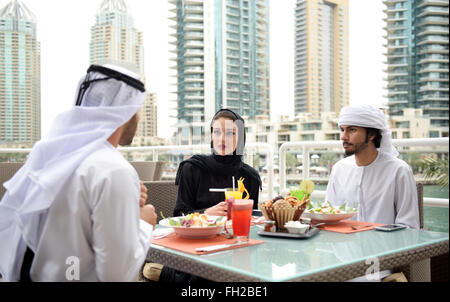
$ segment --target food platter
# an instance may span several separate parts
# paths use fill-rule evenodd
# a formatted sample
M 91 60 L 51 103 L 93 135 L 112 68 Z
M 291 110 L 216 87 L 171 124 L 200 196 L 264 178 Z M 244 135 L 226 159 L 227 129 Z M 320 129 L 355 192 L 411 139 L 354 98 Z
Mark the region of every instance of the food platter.
M 311 203 L 306 211 L 302 212 L 302 217 L 311 219 L 317 222 L 331 224 L 337 223 L 342 220 L 348 219 L 352 217 L 357 213 L 358 209 L 354 207 L 347 206 L 345 203 L 339 207 L 335 207 L 329 202 L 325 202 L 322 204 L 314 207 Z
M 173 217 L 164 219 L 159 222 L 160 225 L 166 227 L 170 227 L 174 229 L 175 233 L 184 238 L 191 239 L 199 239 L 212 238 L 218 235 L 223 229 L 223 224 L 221 224 L 223 217 L 221 216 L 208 216 L 208 221 L 219 221 L 219 224 L 212 224 L 209 226 L 190 226 L 182 225 L 182 222 L 185 221 L 187 216 L 181 216 L 177 217 Z
M 309 218 L 313 220 L 318 222 L 331 223 L 336 223 L 342 220 L 348 219 L 352 217 L 357 213 L 355 212 L 349 213 L 333 214 L 329 214 L 311 213 L 303 212 L 302 217 Z
M 295 239 L 307 239 L 312 237 L 319 233 L 320 229 L 314 227 L 302 234 L 297 234 L 285 232 L 270 232 L 260 231 L 259 230 L 258 235 L 262 236 L 273 237 L 294 238 Z

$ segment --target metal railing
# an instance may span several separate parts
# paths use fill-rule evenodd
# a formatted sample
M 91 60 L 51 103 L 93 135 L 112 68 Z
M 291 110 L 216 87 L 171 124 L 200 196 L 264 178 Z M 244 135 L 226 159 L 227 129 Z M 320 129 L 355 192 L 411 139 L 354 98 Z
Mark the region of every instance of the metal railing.
M 158 161 L 159 153 L 170 151 L 184 151 L 191 150 L 189 151 L 204 150 L 205 153 L 210 152 L 211 146 L 206 144 L 202 145 L 183 145 L 161 146 L 135 147 L 122 147 L 118 148 L 119 151 L 124 152 L 152 152 L 153 157 L 153 161 Z M 273 148 L 270 144 L 266 143 L 249 143 L 244 147 L 246 148 L 245 155 L 246 159 L 244 160 L 249 163 L 253 163 L 253 158 L 254 150 L 256 149 L 259 151 L 264 150 L 266 155 L 267 164 L 268 172 L 268 194 L 269 198 L 273 198 L 273 171 L 274 153 Z
M 304 179 L 309 179 L 310 163 L 310 150 L 318 148 L 342 148 L 342 141 L 301 141 L 299 142 L 289 142 L 282 144 L 279 150 L 280 183 L 280 191 L 286 190 L 286 151 L 289 149 L 302 149 L 303 161 L 303 175 Z M 397 147 L 418 147 L 422 146 L 443 147 L 447 147 L 448 151 L 449 138 L 427 138 L 423 139 L 393 139 L 393 145 Z M 444 207 L 449 208 L 449 199 L 434 198 L 424 197 L 424 206 Z M 314 191 L 311 197 L 325 197 L 325 191 Z M 433 153 L 433 150 L 429 151 Z
M 328 150 L 331 148 L 342 150 L 342 142 L 338 141 L 301 141 L 299 142 L 289 142 L 282 144 L 279 150 L 280 186 L 280 191 L 286 190 L 286 151 L 289 149 L 302 149 L 303 157 L 303 175 L 304 179 L 310 178 L 310 151 L 319 148 L 326 148 L 328 152 L 338 152 L 335 150 Z M 272 146 L 267 143 L 248 143 L 246 146 L 246 162 L 253 163 L 253 149 L 264 150 L 267 156 L 266 161 L 268 174 L 267 195 L 268 198 L 273 198 L 274 194 L 273 190 L 274 178 L 273 170 L 274 164 L 274 152 Z M 161 146 L 133 147 L 121 147 L 117 149 L 122 152 L 152 152 L 153 156 L 153 161 L 158 161 L 158 157 L 160 153 L 170 151 L 191 151 L 204 150 L 206 153 L 210 151 L 210 145 L 204 144 L 202 145 L 183 145 Z M 448 152 L 449 138 L 427 138 L 423 139 L 394 139 L 393 144 L 397 147 L 437 147 L 447 147 Z M 424 205 L 438 207 L 449 207 L 449 199 L 424 197 Z M 6 148 L 0 148 L 0 153 L 29 153 L 32 149 Z M 316 197 L 325 198 L 325 191 L 319 191 L 317 190 L 313 192 L 312 197 Z

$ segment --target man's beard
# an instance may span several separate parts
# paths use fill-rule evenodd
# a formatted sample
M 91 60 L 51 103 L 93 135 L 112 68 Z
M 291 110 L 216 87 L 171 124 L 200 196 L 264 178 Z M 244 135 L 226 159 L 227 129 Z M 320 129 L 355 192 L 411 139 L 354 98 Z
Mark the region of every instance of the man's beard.
M 136 115 L 132 117 L 132 118 L 128 123 L 124 130 L 124 131 L 120 139 L 119 144 L 121 146 L 126 146 L 131 145 L 132 142 L 136 133 L 138 121 L 137 117 Z
M 351 156 L 352 155 L 357 154 L 361 152 L 367 148 L 368 146 L 368 138 L 366 138 L 366 141 L 362 143 L 358 144 L 351 144 L 355 147 L 354 148 L 353 150 L 345 150 L 345 157 Z

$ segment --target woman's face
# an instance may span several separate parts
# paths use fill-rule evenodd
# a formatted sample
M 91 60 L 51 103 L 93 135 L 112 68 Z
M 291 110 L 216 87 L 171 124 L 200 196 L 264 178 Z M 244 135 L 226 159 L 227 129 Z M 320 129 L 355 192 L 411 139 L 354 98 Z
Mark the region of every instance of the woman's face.
M 222 156 L 229 155 L 233 153 L 237 146 L 238 138 L 238 128 L 235 124 L 233 120 L 223 117 L 221 117 L 214 121 L 212 129 L 212 137 L 213 147 L 217 154 Z

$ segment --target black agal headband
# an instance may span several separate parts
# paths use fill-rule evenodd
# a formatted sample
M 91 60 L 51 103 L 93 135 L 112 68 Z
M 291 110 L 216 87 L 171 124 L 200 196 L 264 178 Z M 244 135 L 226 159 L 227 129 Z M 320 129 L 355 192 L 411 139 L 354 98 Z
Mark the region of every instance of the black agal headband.
M 145 85 L 140 81 L 134 78 L 122 73 L 112 69 L 103 66 L 95 65 L 91 65 L 87 71 L 87 74 L 85 80 L 81 85 L 79 91 L 76 106 L 80 106 L 85 93 L 91 84 L 91 83 L 101 81 L 112 79 L 117 79 L 115 80 L 121 81 L 134 88 L 142 92 L 145 92 Z M 90 80 L 90 72 L 97 72 L 102 74 L 106 76 L 105 78 L 96 79 L 94 80 Z

